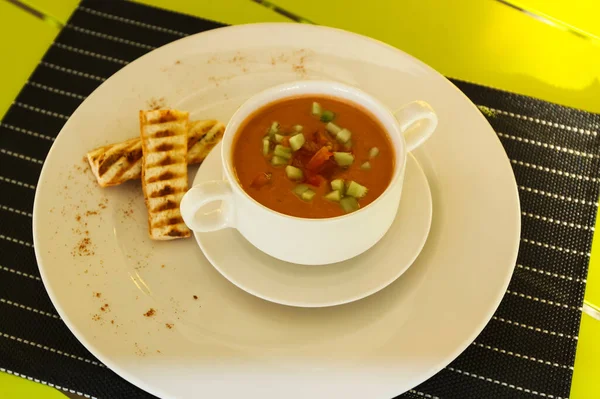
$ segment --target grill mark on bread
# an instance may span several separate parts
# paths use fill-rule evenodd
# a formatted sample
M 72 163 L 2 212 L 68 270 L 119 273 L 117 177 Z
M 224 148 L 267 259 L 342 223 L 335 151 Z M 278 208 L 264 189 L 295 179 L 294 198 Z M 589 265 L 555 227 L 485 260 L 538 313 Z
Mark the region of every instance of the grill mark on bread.
M 178 207 L 178 204 L 174 201 L 171 200 L 167 200 L 166 202 L 158 206 L 151 210 L 153 213 L 157 213 L 168 210 L 174 209 Z
M 154 147 L 154 151 L 158 152 L 162 152 L 171 150 L 175 148 L 173 144 L 168 143 L 164 143 Z
M 166 219 L 152 225 L 152 228 L 161 228 L 167 226 L 173 226 L 185 223 L 181 217 L 171 217 L 173 218 Z
M 164 166 L 172 164 L 176 162 L 169 156 L 167 156 L 161 160 L 157 165 L 160 166 Z
M 120 165 L 113 179 L 119 177 L 130 169 L 137 160 L 141 159 L 142 155 L 142 151 L 140 143 L 134 142 L 122 148 L 118 148 L 120 145 L 107 146 L 103 148 L 107 151 L 93 159 L 98 160 L 100 165 L 98 171 L 98 175 L 101 177 L 109 171 L 113 165 L 115 165 L 121 158 L 125 158 L 129 164 L 125 165 Z M 110 153 L 110 151 L 116 147 L 117 149 Z M 137 149 L 134 147 L 139 146 Z
M 207 121 L 201 121 L 191 122 L 188 135 L 188 150 L 190 149 L 199 142 L 204 140 L 206 136 L 219 122 L 215 120 L 211 120 Z M 201 128 L 196 127 L 201 125 Z
M 175 189 L 171 186 L 167 185 L 160 190 L 149 193 L 148 197 L 151 198 L 158 198 L 173 194 L 176 194 L 187 191 L 184 187 Z
M 203 134 L 195 137 L 188 137 L 188 142 L 187 146 L 188 150 L 201 140 L 206 136 L 206 133 Z
M 143 155 L 143 150 L 142 152 L 141 144 L 140 147 L 126 152 L 125 157 L 129 163 L 133 164 L 141 159 Z
M 154 124 L 169 122 L 178 120 L 178 117 L 175 115 L 169 110 L 165 112 L 164 112 Z
M 216 122 L 207 125 L 202 128 L 199 134 L 192 134 L 191 130 L 188 136 L 188 149 L 192 148 L 195 144 L 204 139 L 208 133 L 218 122 L 214 121 Z
M 156 132 L 153 136 L 155 138 L 162 138 L 167 137 L 174 136 L 176 133 L 168 129 L 167 129 Z
M 174 190 L 170 185 L 166 185 L 166 186 L 159 190 L 159 191 L 151 193 L 150 196 L 150 198 L 155 198 L 164 196 L 175 193 L 174 192 Z
M 179 150 L 183 148 L 183 146 L 180 146 L 169 143 L 162 143 L 155 147 L 153 147 L 153 152 L 162 152 L 175 151 Z
M 158 181 L 167 180 L 179 177 L 183 177 L 183 175 L 181 175 L 175 174 L 169 171 L 162 173 L 161 175 L 152 177 L 147 180 L 148 183 L 153 183 Z
M 117 170 L 111 181 L 116 181 L 118 182 L 122 175 L 126 173 L 132 169 L 136 164 L 136 163 L 140 161 L 143 155 L 141 145 L 136 149 L 137 143 L 135 143 L 127 149 L 123 150 L 124 151 L 123 158 L 125 158 L 127 162 L 127 165 L 121 165 Z
M 181 231 L 175 228 L 174 228 L 170 230 L 169 231 L 167 234 L 168 236 L 173 237 L 188 237 L 189 234 L 190 233 Z
M 113 165 L 121 158 L 121 154 L 115 153 L 107 156 L 107 157 L 100 161 L 100 166 L 98 172 L 99 176 L 103 176 L 110 168 Z

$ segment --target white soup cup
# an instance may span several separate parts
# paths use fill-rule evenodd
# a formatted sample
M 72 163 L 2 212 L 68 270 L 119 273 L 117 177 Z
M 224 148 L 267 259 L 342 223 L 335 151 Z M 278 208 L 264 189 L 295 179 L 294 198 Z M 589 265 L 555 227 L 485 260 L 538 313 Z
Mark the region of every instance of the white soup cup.
M 387 232 L 396 216 L 401 196 L 406 164 L 407 153 L 425 142 L 435 130 L 438 120 L 432 108 L 424 101 L 414 101 L 393 112 L 373 97 L 354 87 L 331 81 L 296 81 L 265 90 L 247 100 L 233 115 L 227 126 L 222 140 L 221 159 L 224 172 L 224 180 L 204 182 L 191 188 L 184 196 L 180 206 L 183 219 L 191 230 L 204 233 L 227 228 L 235 228 L 253 245 L 267 254 L 284 261 L 307 265 L 329 264 L 346 260 L 361 254 L 377 243 Z M 306 95 L 328 96 L 354 103 L 369 111 L 386 130 L 395 151 L 395 169 L 388 187 L 376 200 L 363 208 L 343 216 L 329 218 L 311 219 L 289 216 L 272 210 L 257 202 L 244 191 L 236 177 L 232 160 L 232 148 L 236 134 L 244 121 L 265 105 L 287 98 Z M 222 201 L 219 211 L 201 212 L 204 206 L 215 201 Z

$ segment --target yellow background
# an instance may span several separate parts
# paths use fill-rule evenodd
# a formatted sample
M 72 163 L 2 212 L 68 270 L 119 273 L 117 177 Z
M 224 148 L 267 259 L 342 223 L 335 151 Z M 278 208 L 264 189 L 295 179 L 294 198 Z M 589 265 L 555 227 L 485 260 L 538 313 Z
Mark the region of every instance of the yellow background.
M 535 97 L 565 105 L 600 113 L 600 2 L 584 0 L 516 0 L 511 2 L 519 7 L 543 16 L 550 23 L 545 23 L 494 0 L 409 0 L 399 1 L 377 0 L 270 0 L 274 4 L 316 23 L 342 28 L 370 36 L 391 44 L 421 59 L 447 76 Z M 36 18 L 6 1 L 0 0 L 0 54 L 4 55 L 0 68 L 0 117 L 4 114 L 59 31 L 59 23 L 66 23 L 77 4 L 77 0 L 21 0 L 28 5 L 46 15 L 45 19 Z M 250 0 L 142 0 L 143 3 L 232 24 L 289 20 L 279 14 Z M 600 398 L 600 322 L 584 315 L 582 319 L 571 397 L 575 399 Z M 65 398 L 59 391 L 0 372 L 0 398 Z M 586 293 L 586 302 L 600 305 L 600 241 L 595 236 Z

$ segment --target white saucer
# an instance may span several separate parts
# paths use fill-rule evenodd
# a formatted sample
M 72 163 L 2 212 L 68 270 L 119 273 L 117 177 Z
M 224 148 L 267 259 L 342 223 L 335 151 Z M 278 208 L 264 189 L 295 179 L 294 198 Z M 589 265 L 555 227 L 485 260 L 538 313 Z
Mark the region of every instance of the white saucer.
M 424 245 L 431 225 L 432 211 L 431 195 L 426 177 L 415 158 L 409 153 L 401 202 L 395 222 L 380 242 L 368 251 L 350 260 L 334 264 L 318 266 L 306 266 L 285 262 L 272 257 L 255 248 L 235 229 L 226 229 L 210 233 L 195 233 L 196 239 L 206 257 L 221 274 L 238 287 L 260 298 L 285 305 L 304 307 L 319 307 L 339 305 L 361 299 L 386 287 L 404 273 L 417 257 Z M 223 178 L 220 145 L 211 153 L 199 169 L 193 184 Z

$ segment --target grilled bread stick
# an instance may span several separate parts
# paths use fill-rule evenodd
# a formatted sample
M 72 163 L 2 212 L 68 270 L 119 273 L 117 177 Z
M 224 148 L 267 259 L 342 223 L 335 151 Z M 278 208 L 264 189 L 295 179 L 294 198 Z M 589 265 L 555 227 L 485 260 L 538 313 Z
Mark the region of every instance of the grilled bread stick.
M 105 187 L 118 185 L 126 181 L 140 178 L 142 167 L 142 145 L 140 137 L 136 137 L 123 142 L 99 147 L 87 153 L 87 157 L 90 167 L 100 186 Z M 215 120 L 199 120 L 190 122 L 189 127 L 187 141 L 188 152 L 187 157 L 187 164 L 201 163 L 206 157 L 210 151 L 222 138 L 225 128 L 224 124 Z
M 153 111 L 140 111 L 140 130 L 143 155 L 142 162 L 142 187 L 148 212 L 149 235 L 152 240 L 168 240 L 190 236 L 190 231 L 182 219 L 179 207 L 182 198 L 188 188 L 187 160 L 188 146 L 188 131 L 189 113 L 175 110 L 155 110 Z

